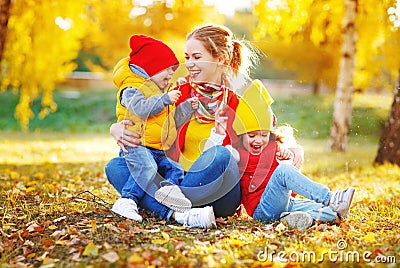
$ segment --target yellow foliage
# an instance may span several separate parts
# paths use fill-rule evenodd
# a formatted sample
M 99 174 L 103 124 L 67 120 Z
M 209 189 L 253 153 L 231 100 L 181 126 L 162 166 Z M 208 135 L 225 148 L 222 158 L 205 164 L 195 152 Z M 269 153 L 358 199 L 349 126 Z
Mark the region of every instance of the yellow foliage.
M 102 65 L 111 70 L 119 59 L 128 55 L 130 51 L 129 44 L 129 39 L 132 34 L 146 34 L 162 40 L 172 48 L 181 61 L 185 57 L 183 52 L 186 35 L 194 26 L 208 22 L 222 23 L 222 16 L 217 13 L 214 7 L 204 5 L 202 0 L 178 1 L 174 1 L 173 4 L 168 4 L 167 1 L 157 1 L 145 6 L 133 5 L 131 0 L 103 0 L 100 5 L 98 0 L 92 0 L 92 8 L 93 24 L 85 42 L 89 46 L 95 47 L 98 54 L 102 60 Z
M 336 85 L 342 38 L 341 33 L 344 6 L 343 1 L 333 0 L 318 1 L 314 0 L 297 1 L 293 0 L 283 0 L 279 1 L 261 0 L 254 6 L 254 13 L 260 21 L 253 36 L 257 39 L 269 41 L 266 46 L 267 53 L 274 63 L 281 69 L 287 69 L 295 71 L 299 80 L 310 82 L 321 81 L 333 89 Z M 400 67 L 400 57 L 398 52 L 400 48 L 400 29 L 395 28 L 389 17 L 388 11 L 390 7 L 396 8 L 396 0 L 367 0 L 358 2 L 356 25 L 358 40 L 357 39 L 356 67 L 354 75 L 354 85 L 356 89 L 365 89 L 373 87 L 384 88 L 390 82 L 392 88 Z
M 11 15 L 8 26 L 8 33 L 3 58 L 1 63 L 2 69 L 1 91 L 9 89 L 20 93 L 20 99 L 15 111 L 15 117 L 20 123 L 23 130 L 28 130 L 29 121 L 34 115 L 30 107 L 34 100 L 42 96 L 42 110 L 39 115 L 41 119 L 49 113 L 55 111 L 57 107 L 53 100 L 52 93 L 56 83 L 64 78 L 66 74 L 72 71 L 76 66 L 70 62 L 76 57 L 80 47 L 79 39 L 85 34 L 84 28 L 85 24 L 81 16 L 85 11 L 85 0 L 79 0 L 71 2 L 58 0 L 33 1 L 29 0 L 12 1 Z
M 77 56 L 79 51 L 93 50 L 101 59 L 103 68 L 111 69 L 119 59 L 129 54 L 129 39 L 132 34 L 147 34 L 163 40 L 171 46 L 181 60 L 183 60 L 183 51 L 186 34 L 196 25 L 211 21 L 218 23 L 222 23 L 222 16 L 218 14 L 213 6 L 205 6 L 202 0 L 176 1 L 171 4 L 169 1 L 156 1 L 146 6 L 135 6 L 131 0 L 77 0 L 73 1 L 51 0 L 36 1 L 30 0 L 19 0 L 12 3 L 4 54 L 1 60 L 0 91 L 10 90 L 21 95 L 15 110 L 15 116 L 24 131 L 29 129 L 29 120 L 35 116 L 31 108 L 32 102 L 41 97 L 41 104 L 42 108 L 38 115 L 40 119 L 57 110 L 57 106 L 53 99 L 53 92 L 56 84 L 64 79 L 66 75 L 75 69 L 76 65 L 73 61 Z M 98 70 L 100 66 L 91 66 Z
M 310 82 L 321 82 L 333 88 L 336 83 L 340 53 L 341 37 L 341 22 L 343 15 L 343 3 L 332 0 L 326 1 L 315 1 L 311 0 L 301 1 L 292 0 L 280 1 L 269 1 L 265 0 L 259 2 L 254 8 L 254 12 L 259 19 L 259 23 L 254 34 L 255 39 L 270 41 L 266 47 L 267 53 L 273 62 L 281 69 L 286 69 L 295 71 L 299 80 Z

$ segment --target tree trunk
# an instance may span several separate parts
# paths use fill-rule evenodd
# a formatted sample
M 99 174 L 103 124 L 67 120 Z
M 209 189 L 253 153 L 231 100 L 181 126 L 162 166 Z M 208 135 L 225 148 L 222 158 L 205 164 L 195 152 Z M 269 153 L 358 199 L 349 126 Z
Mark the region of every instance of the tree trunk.
M 11 0 L 0 0 L 0 61 L 1 61 L 4 49 L 6 38 L 7 32 L 8 22 L 10 15 L 11 4 Z
M 322 80 L 318 79 L 314 81 L 312 89 L 312 94 L 315 95 L 315 96 L 320 94 L 321 88 L 321 81 Z
M 375 163 L 382 164 L 386 162 L 389 162 L 400 166 L 400 69 L 397 84 L 395 88 L 393 104 L 392 105 L 389 117 L 385 125 L 385 127 L 381 137 L 377 157 L 376 155 Z
M 352 112 L 352 104 L 351 99 L 354 86 L 353 85 L 353 76 L 355 63 L 356 43 L 357 36 L 356 35 L 355 22 L 357 11 L 357 0 L 345 0 L 345 12 L 343 20 L 342 32 L 343 36 L 342 54 L 340 62 L 340 67 L 337 84 L 336 95 L 334 104 L 333 121 L 330 134 L 329 144 L 330 150 L 342 151 L 346 151 L 348 143 L 348 137 L 350 129 Z

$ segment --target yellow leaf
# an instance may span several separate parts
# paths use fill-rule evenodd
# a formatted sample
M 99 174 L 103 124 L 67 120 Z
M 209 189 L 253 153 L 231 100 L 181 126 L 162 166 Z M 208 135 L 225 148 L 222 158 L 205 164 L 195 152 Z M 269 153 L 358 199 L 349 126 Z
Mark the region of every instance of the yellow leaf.
M 36 190 L 35 187 L 29 187 L 26 189 L 26 193 L 30 193 L 35 191 Z
M 367 233 L 363 238 L 364 241 L 369 243 L 374 242 L 376 241 L 375 236 L 373 232 L 367 232 Z
M 154 239 L 153 238 L 152 243 L 155 244 L 164 244 L 168 242 L 169 242 L 170 238 L 168 234 L 164 232 L 161 232 L 161 233 L 163 237 L 164 238 Z
M 56 240 L 55 244 L 58 245 L 65 245 L 68 243 L 66 241 L 62 240 Z
M 97 227 L 96 220 L 91 220 L 92 232 L 96 232 L 97 231 Z
M 17 172 L 11 171 L 10 175 L 11 179 L 18 179 L 20 176 L 21 175 Z
M 134 254 L 130 256 L 127 260 L 127 263 L 128 267 L 140 264 L 143 264 L 143 258 L 137 254 L 135 252 Z
M 230 241 L 230 245 L 233 247 L 238 247 L 242 246 L 243 242 L 241 240 L 235 239 L 231 239 Z
M 34 174 L 33 177 L 41 180 L 42 178 L 43 180 L 44 174 L 40 172 L 39 172 L 38 172 Z
M 83 254 L 82 252 L 82 256 L 97 256 L 98 254 L 98 250 L 97 246 L 92 243 L 88 244 L 85 248 Z

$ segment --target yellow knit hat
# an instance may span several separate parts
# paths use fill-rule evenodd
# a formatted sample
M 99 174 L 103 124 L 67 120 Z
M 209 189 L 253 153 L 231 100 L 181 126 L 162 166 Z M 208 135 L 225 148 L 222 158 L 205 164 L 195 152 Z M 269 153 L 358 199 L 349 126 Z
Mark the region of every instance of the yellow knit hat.
M 249 132 L 261 130 L 266 130 L 270 131 L 274 130 L 275 121 L 274 116 L 272 110 L 270 106 L 273 102 L 272 98 L 260 80 L 256 79 L 252 83 L 246 90 L 243 96 L 239 101 L 236 111 L 236 115 L 233 124 L 233 128 L 238 136 L 239 135 Z

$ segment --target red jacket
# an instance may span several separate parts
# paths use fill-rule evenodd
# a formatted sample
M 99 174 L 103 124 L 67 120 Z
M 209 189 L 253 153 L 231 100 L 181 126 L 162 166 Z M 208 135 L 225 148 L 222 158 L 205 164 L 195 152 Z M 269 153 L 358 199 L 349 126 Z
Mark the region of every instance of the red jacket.
M 240 155 L 240 161 L 238 164 L 241 177 L 240 181 L 241 193 L 241 202 L 246 210 L 247 214 L 251 216 L 253 215 L 255 209 L 259 203 L 262 195 L 272 175 L 279 163 L 277 162 L 275 157 L 277 146 L 275 141 L 270 141 L 267 146 L 263 151 L 261 155 L 250 155 L 244 147 L 237 148 Z

